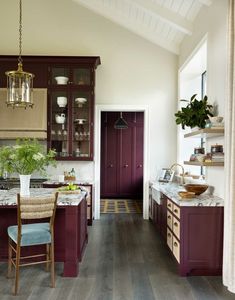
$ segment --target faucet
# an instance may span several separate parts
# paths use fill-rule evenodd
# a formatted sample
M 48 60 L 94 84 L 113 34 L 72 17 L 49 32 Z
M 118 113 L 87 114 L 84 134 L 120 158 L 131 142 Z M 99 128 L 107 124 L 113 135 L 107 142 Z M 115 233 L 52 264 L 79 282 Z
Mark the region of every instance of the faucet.
M 178 166 L 182 168 L 182 178 L 181 185 L 184 185 L 185 183 L 184 177 L 185 175 L 184 168 L 181 164 L 175 163 L 170 167 L 170 171 L 176 166 Z

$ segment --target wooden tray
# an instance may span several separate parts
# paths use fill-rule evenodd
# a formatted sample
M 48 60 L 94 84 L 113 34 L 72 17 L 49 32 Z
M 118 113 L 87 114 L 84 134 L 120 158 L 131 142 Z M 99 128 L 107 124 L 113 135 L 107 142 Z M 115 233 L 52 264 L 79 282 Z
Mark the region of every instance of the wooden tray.
M 188 199 L 195 198 L 195 193 L 193 192 L 182 191 L 178 192 L 178 195 L 183 199 Z
M 65 191 L 61 190 L 56 190 L 61 194 L 80 194 L 81 192 L 81 190 L 76 190 L 72 191 L 72 190 Z

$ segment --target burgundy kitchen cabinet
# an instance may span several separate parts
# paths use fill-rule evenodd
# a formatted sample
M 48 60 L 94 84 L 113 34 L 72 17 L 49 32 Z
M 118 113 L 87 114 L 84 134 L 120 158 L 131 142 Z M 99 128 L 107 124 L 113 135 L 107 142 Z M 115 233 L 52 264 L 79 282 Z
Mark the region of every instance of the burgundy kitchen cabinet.
M 178 264 L 178 268 L 180 276 L 195 275 L 221 275 L 222 269 L 223 230 L 223 207 L 183 206 L 177 206 L 174 202 L 167 198 L 167 244 L 174 256 Z
M 87 223 L 88 225 L 92 225 L 93 219 L 93 185 L 91 184 L 77 183 L 80 187 L 87 192 L 86 198 L 87 210 L 86 217 L 87 215 Z M 68 184 L 62 183 L 49 183 L 45 182 L 41 184 L 43 188 L 58 188 L 62 186 L 66 186 Z
M 46 56 L 23 56 L 23 68 L 24 70 L 35 74 L 34 83 L 34 88 L 47 88 L 48 94 L 48 111 L 47 115 L 48 121 L 47 134 L 48 148 L 54 148 L 57 153 L 57 160 L 93 160 L 93 142 L 94 120 L 95 84 L 95 71 L 100 62 L 100 57 Z M 9 70 L 13 70 L 17 69 L 17 56 L 0 56 L 0 82 L 6 86 L 6 79 L 5 72 Z M 58 97 L 62 97 L 66 98 L 66 104 L 59 104 Z M 65 77 L 69 80 L 62 82 L 58 81 L 58 77 Z
M 154 200 L 153 200 L 151 196 L 150 204 L 151 202 L 150 211 L 150 218 L 154 224 L 157 230 L 162 236 L 166 241 L 167 237 L 167 200 L 162 194 L 161 204 L 159 204 Z
M 103 112 L 101 116 L 101 197 L 103 198 L 107 197 L 116 198 L 142 198 L 143 194 L 143 121 L 144 121 L 142 112 L 124 112 L 123 117 L 128 124 L 128 129 L 115 129 L 114 126 L 115 121 L 119 118 L 120 114 L 119 112 Z
M 71 62 L 61 59 L 61 61 L 56 63 L 51 63 L 48 68 L 49 75 L 48 86 L 48 93 L 49 97 L 48 108 L 48 148 L 56 149 L 58 160 L 93 160 L 93 138 L 94 116 L 94 107 L 95 69 L 100 62 L 98 57 L 95 57 L 84 60 L 78 57 Z M 67 104 L 59 104 L 59 96 L 66 100 Z M 61 77 L 67 80 L 61 82 Z
M 72 206 L 68 205 L 64 206 L 57 206 L 55 218 L 55 227 L 54 231 L 55 239 L 55 262 L 63 262 L 63 277 L 77 277 L 79 273 L 79 263 L 82 259 L 88 240 L 86 216 L 86 201 L 85 196 L 78 206 Z M 0 249 L 0 261 L 7 261 L 8 255 L 8 242 L 7 227 L 17 224 L 17 205 L 0 205 L 0 234 L 1 238 Z M 36 247 L 23 247 L 22 254 L 24 256 L 34 255 L 42 253 L 43 245 L 42 248 L 38 246 Z

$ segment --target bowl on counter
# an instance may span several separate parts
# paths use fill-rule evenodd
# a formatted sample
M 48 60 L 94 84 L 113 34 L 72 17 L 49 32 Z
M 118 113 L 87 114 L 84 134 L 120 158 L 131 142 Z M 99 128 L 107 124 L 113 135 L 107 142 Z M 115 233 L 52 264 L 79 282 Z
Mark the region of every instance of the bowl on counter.
M 184 186 L 187 192 L 193 192 L 196 194 L 194 195 L 199 195 L 203 193 L 207 190 L 208 186 L 209 185 L 201 184 L 185 184 Z

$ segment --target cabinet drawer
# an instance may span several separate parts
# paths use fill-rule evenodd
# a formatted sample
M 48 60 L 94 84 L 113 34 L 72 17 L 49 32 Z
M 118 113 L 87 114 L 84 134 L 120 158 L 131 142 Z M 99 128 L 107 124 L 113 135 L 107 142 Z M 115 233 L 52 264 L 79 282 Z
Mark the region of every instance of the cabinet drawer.
M 179 219 L 180 219 L 180 208 L 174 204 L 173 205 L 173 212 L 175 216 Z
M 174 216 L 173 219 L 172 224 L 173 232 L 179 240 L 180 238 L 180 223 Z
M 167 209 L 171 211 L 173 210 L 173 204 L 168 198 L 167 200 Z
M 171 231 L 170 232 L 169 228 L 167 228 L 167 244 L 168 246 L 171 250 L 172 252 L 172 247 L 173 235 Z
M 177 239 L 173 236 L 173 243 L 172 245 L 173 249 L 173 253 L 175 257 L 179 264 L 180 262 L 180 244 Z
M 167 226 L 171 229 L 172 229 L 173 217 L 174 216 L 170 213 L 172 212 L 167 211 Z

